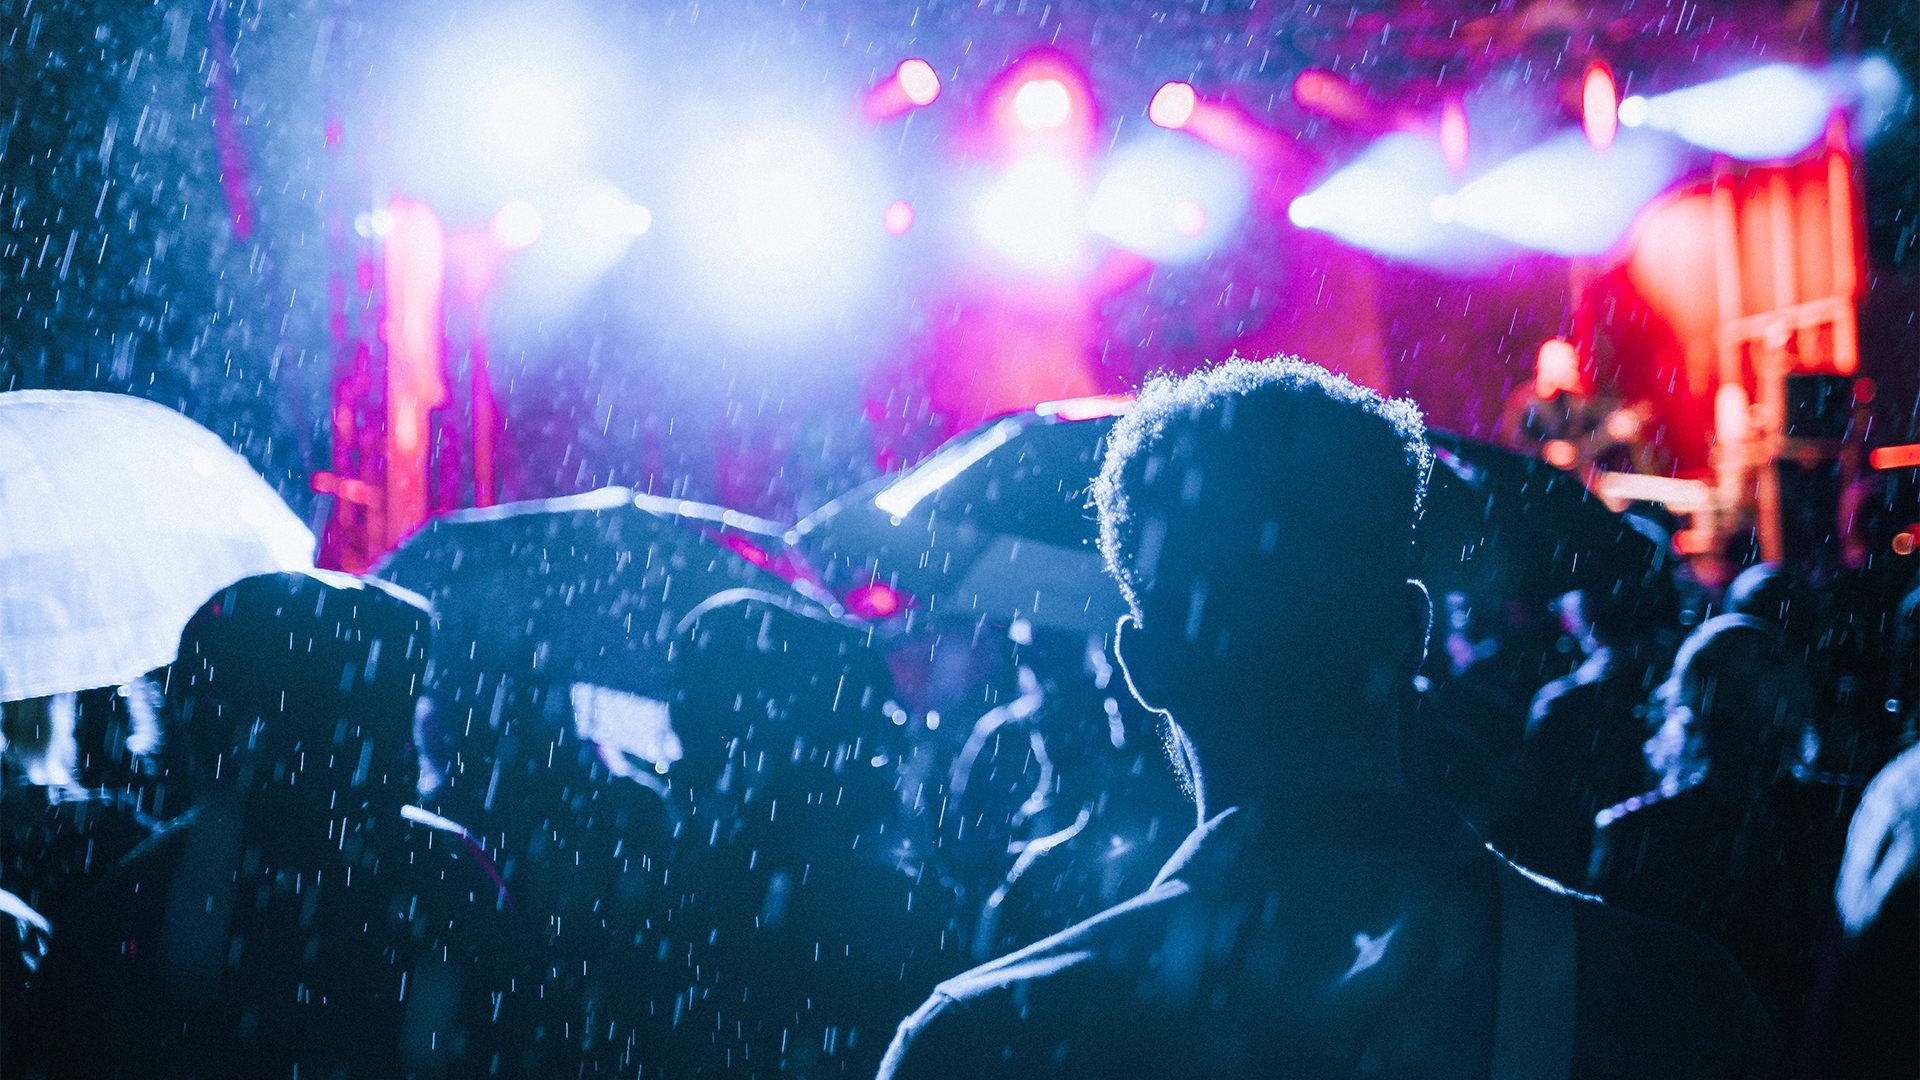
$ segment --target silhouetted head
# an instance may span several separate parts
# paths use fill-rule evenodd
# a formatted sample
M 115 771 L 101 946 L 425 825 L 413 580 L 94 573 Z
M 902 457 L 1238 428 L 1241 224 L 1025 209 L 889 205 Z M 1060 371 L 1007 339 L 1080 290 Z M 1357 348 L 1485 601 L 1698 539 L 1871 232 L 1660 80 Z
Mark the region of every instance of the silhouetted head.
M 1662 772 L 1702 774 L 1722 785 L 1756 788 L 1789 768 L 1805 734 L 1811 730 L 1814 694 L 1804 668 L 1778 629 L 1745 615 L 1727 614 L 1703 622 L 1683 643 L 1668 680 L 1656 691 L 1665 716 L 1661 730 L 1648 745 L 1650 762 Z
M 1778 562 L 1764 562 L 1744 569 L 1728 586 L 1725 597 L 1726 609 L 1732 613 L 1746 615 L 1777 627 L 1794 636 L 1800 636 L 1810 627 L 1815 614 L 1816 598 L 1803 578 Z
M 249 578 L 220 591 L 198 611 L 185 629 L 166 693 L 187 733 L 182 742 L 195 784 L 303 797 L 345 810 L 370 801 L 411 800 L 418 766 L 410 736 L 426 662 L 431 617 L 423 604 L 399 590 L 340 574 L 273 573 Z
M 1135 687 L 1150 707 L 1172 708 L 1188 728 L 1206 712 L 1305 718 L 1350 706 L 1384 705 L 1394 680 L 1417 665 L 1428 613 L 1424 591 L 1410 584 L 1415 523 L 1431 458 L 1418 410 L 1408 401 L 1392 401 L 1317 366 L 1291 360 L 1252 362 L 1236 359 L 1184 378 L 1154 378 L 1114 429 L 1095 489 L 1102 552 L 1133 613 L 1122 646 Z

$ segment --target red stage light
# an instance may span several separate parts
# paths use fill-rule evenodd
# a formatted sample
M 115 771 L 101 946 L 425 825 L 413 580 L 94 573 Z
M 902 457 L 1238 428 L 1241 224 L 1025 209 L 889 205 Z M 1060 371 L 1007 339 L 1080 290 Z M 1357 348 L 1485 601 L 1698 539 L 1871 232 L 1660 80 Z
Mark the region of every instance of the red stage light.
M 884 215 L 884 227 L 889 234 L 897 237 L 905 234 L 911 228 L 914 217 L 914 211 L 911 203 L 905 200 L 898 200 L 889 205 Z
M 939 95 L 941 87 L 937 74 L 927 62 L 917 58 L 903 61 L 896 71 L 895 78 L 910 102 L 917 107 L 931 104 Z
M 1468 120 L 1463 107 L 1457 99 L 1450 99 L 1443 105 L 1439 123 L 1439 140 L 1443 155 L 1449 166 L 1457 173 L 1465 170 L 1470 148 L 1470 134 Z
M 1605 150 L 1611 146 L 1617 133 L 1618 117 L 1617 89 L 1609 66 L 1601 61 L 1595 61 L 1587 67 L 1583 80 L 1582 93 L 1583 127 L 1588 141 L 1598 150 Z
M 1183 82 L 1168 82 L 1157 91 L 1150 104 L 1149 117 L 1154 124 L 1171 129 L 1180 129 L 1191 119 L 1197 106 L 1196 93 L 1191 85 Z
M 1920 467 L 1920 444 L 1907 444 L 1895 446 L 1882 447 L 1872 451 L 1868 459 L 1873 468 L 1880 470 Z

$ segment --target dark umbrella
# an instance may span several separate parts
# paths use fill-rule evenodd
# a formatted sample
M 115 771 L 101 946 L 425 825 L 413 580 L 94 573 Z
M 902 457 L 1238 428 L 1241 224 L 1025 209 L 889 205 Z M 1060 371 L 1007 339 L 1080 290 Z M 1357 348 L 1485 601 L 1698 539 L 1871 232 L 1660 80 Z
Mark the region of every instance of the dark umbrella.
M 1436 593 L 1452 587 L 1546 600 L 1576 589 L 1613 592 L 1654 586 L 1667 571 L 1667 551 L 1657 529 L 1644 520 L 1612 511 L 1573 474 L 1535 458 L 1444 431 L 1428 431 L 1436 456 L 1421 522 L 1424 577 Z
M 1003 620 L 1024 616 L 1039 626 L 1105 630 L 1124 609 L 1119 593 L 1104 575 L 1095 545 L 1096 522 L 1086 494 L 1099 465 L 1112 416 L 1075 420 L 1033 411 L 1003 418 L 956 438 L 916 468 L 855 490 L 804 519 L 786 538 L 811 554 L 829 585 L 844 593 L 871 580 L 905 593 L 930 614 Z M 1665 571 L 1665 548 L 1638 520 L 1611 511 L 1571 474 L 1532 458 L 1444 431 L 1429 431 L 1437 456 L 1420 527 L 1429 586 L 1549 598 L 1577 588 L 1640 588 Z
M 460 653 L 467 666 L 526 672 L 553 683 L 586 682 L 639 693 L 657 689 L 665 664 L 674 660 L 672 642 L 705 612 L 737 602 L 758 601 L 802 616 L 822 614 L 777 576 L 724 540 L 737 532 L 759 537 L 760 520 L 695 504 L 636 495 L 625 488 L 607 488 L 577 496 L 455 512 L 433 519 L 378 565 L 372 574 L 425 595 L 435 606 L 441 652 Z
M 1036 626 L 1084 631 L 1109 629 L 1125 607 L 1117 589 L 1105 575 L 1095 544 L 1096 524 L 1087 497 L 1112 416 L 1070 420 L 1053 410 L 1014 414 L 957 437 L 912 470 L 864 486 L 822 507 L 797 525 L 786 538 L 811 555 L 828 585 L 843 593 L 873 582 L 909 595 L 900 599 L 933 616 L 1006 622 L 1023 617 Z

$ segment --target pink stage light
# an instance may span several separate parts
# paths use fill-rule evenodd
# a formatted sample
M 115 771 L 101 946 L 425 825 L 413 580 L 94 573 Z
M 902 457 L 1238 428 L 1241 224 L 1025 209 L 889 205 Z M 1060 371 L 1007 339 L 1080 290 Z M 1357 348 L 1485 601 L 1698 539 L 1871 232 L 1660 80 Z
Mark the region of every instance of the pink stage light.
M 902 61 L 894 76 L 910 102 L 916 106 L 927 106 L 937 99 L 941 89 L 940 80 L 930 64 L 918 58 Z
M 1596 61 L 1589 65 L 1583 78 L 1582 93 L 1582 112 L 1583 128 L 1588 140 L 1596 150 L 1604 151 L 1613 144 L 1618 126 L 1617 90 L 1610 68 L 1604 62 Z
M 1171 129 L 1180 129 L 1193 117 L 1197 104 L 1196 93 L 1191 85 L 1183 82 L 1170 82 L 1163 85 L 1156 93 L 1149 106 L 1149 119 L 1156 125 Z
M 1470 150 L 1470 131 L 1467 116 L 1459 99 L 1449 99 L 1443 106 L 1439 123 L 1439 139 L 1443 155 L 1450 168 L 1457 174 L 1465 170 Z
M 919 107 L 927 106 L 937 99 L 941 91 L 941 84 L 936 72 L 925 60 L 915 58 L 902 61 L 890 76 L 868 92 L 863 109 L 869 120 L 883 120 L 895 117 Z
M 914 211 L 911 203 L 905 200 L 896 200 L 885 210 L 884 223 L 886 231 L 893 236 L 901 236 L 910 230 L 914 219 Z

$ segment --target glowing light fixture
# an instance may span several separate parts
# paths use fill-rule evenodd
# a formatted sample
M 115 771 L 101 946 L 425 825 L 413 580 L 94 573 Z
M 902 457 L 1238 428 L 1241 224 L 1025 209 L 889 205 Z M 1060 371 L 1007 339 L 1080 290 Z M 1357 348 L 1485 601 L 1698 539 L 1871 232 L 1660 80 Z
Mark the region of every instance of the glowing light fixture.
M 1182 82 L 1170 82 L 1165 84 L 1156 92 L 1149 106 L 1149 119 L 1156 125 L 1171 129 L 1181 129 L 1192 117 L 1197 107 L 1197 98 L 1192 85 Z
M 883 222 L 886 231 L 893 236 L 902 236 L 911 229 L 914 218 L 913 204 L 905 200 L 897 200 L 890 204 L 885 212 Z
M 909 101 L 916 106 L 926 106 L 936 100 L 941 90 L 941 84 L 935 71 L 927 61 L 915 58 L 902 61 L 895 73 L 895 78 Z
M 1808 148 L 1823 135 L 1828 117 L 1839 103 L 1831 77 L 1789 63 L 1763 65 L 1727 78 L 1648 98 L 1629 98 L 1621 103 L 1617 115 L 1625 127 L 1645 126 L 1668 132 L 1698 146 L 1744 160 L 1770 160 L 1792 156 Z
M 1023 126 L 1034 131 L 1060 127 L 1071 118 L 1073 109 L 1072 96 L 1066 85 L 1057 79 L 1039 79 L 1023 83 L 1015 93 L 1013 104 L 1015 116 Z
M 1470 150 L 1470 132 L 1467 115 L 1460 101 L 1456 99 L 1449 99 L 1442 108 L 1438 135 L 1443 157 L 1454 172 L 1459 173 L 1465 170 Z
M 501 207 L 490 221 L 489 231 L 497 243 L 507 250 L 516 251 L 529 247 L 539 239 L 545 227 L 541 214 L 534 205 L 526 200 L 514 200 Z
M 1596 61 L 1587 67 L 1582 84 L 1582 111 L 1583 129 L 1590 144 L 1597 150 L 1605 151 L 1613 144 L 1619 120 L 1619 107 L 1616 103 L 1617 91 L 1610 68 L 1603 62 Z
M 1086 231 L 1087 200 L 1079 174 L 1067 162 L 1052 156 L 1034 156 L 1017 161 L 975 206 L 975 223 L 979 232 L 989 245 L 1016 263 L 1030 269 L 1048 271 L 1064 270 L 1078 261 Z

